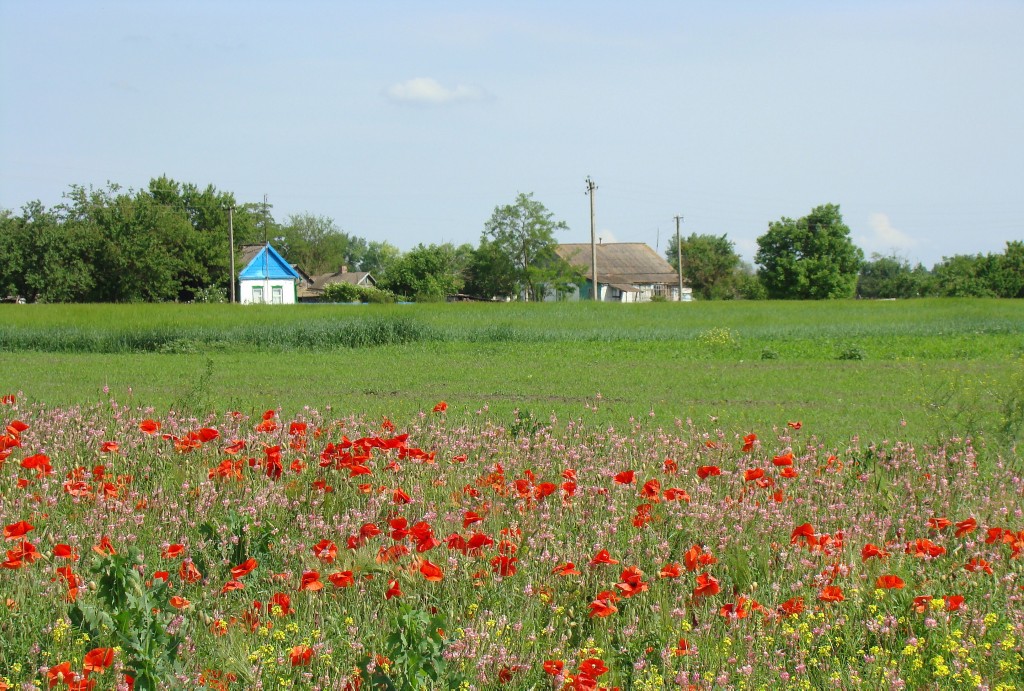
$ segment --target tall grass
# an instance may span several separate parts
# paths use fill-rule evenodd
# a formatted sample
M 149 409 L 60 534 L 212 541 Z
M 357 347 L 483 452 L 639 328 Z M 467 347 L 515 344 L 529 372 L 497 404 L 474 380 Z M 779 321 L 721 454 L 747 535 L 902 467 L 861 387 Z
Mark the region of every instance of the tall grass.
M 1024 352 L 1024 303 L 1019 301 L 981 300 L 921 300 L 901 302 L 752 302 L 626 305 L 575 303 L 531 304 L 439 304 L 362 306 L 304 305 L 283 308 L 219 305 L 53 305 L 5 306 L 0 310 L 0 350 L 75 353 L 186 353 L 213 350 L 230 351 L 359 348 L 430 342 L 467 343 L 686 343 L 682 355 L 695 359 L 797 358 L 802 359 L 963 359 L 1016 356 Z

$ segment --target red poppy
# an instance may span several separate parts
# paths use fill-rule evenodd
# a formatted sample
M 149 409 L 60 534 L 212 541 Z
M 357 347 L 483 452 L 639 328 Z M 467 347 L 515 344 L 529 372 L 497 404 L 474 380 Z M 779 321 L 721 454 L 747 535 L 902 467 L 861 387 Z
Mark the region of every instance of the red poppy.
M 232 579 L 225 583 L 220 592 L 223 594 L 234 591 L 244 589 L 244 583 L 236 579 Z
M 693 591 L 693 597 L 696 598 L 711 596 L 718 594 L 720 591 L 719 581 L 706 572 L 699 575 L 696 580 L 696 585 Z
M 161 423 L 151 419 L 147 419 L 140 422 L 139 427 L 143 433 L 153 435 L 160 431 L 161 427 Z
M 906 583 L 898 576 L 890 574 L 880 575 L 876 582 L 875 587 L 879 589 L 903 589 Z
M 935 530 L 943 530 L 953 525 L 952 521 L 944 517 L 933 517 L 928 519 L 927 524 L 930 529 Z
M 3 534 L 5 540 L 13 540 L 23 538 L 26 534 L 34 529 L 34 526 L 26 521 L 22 520 L 4 527 Z
M 337 545 L 332 541 L 325 538 L 312 547 L 312 551 L 315 557 L 324 563 L 329 564 L 335 561 L 337 554 Z
M 635 478 L 635 471 L 631 470 L 627 470 L 619 473 L 614 476 L 614 482 L 620 484 L 630 484 L 634 482 Z
M 490 561 L 493 572 L 502 577 L 514 576 L 517 571 L 517 566 L 518 558 L 502 554 L 495 557 Z
M 173 558 L 177 558 L 183 555 L 185 550 L 184 545 L 176 543 L 177 544 L 172 544 L 162 549 L 161 556 L 168 559 Z
M 742 452 L 746 453 L 750 452 L 753 448 L 757 440 L 757 435 L 752 433 L 744 436 L 744 444 L 742 448 Z
M 390 599 L 403 596 L 401 591 L 399 582 L 393 579 L 388 581 L 388 589 L 385 594 L 385 599 Z
M 632 566 L 623 570 L 620 576 L 620 582 L 614 585 L 622 594 L 626 598 L 632 597 L 649 589 L 649 585 L 642 580 L 643 573 L 638 567 Z
M 651 479 L 646 482 L 639 493 L 641 497 L 655 501 L 658 501 L 661 490 L 660 482 L 656 479 Z
M 395 504 L 407 504 L 411 502 L 411 498 L 400 488 L 396 488 L 393 492 L 392 499 Z
M 112 544 L 109 536 L 104 535 L 98 544 L 93 547 L 93 551 L 94 551 L 102 556 L 115 556 L 117 553 Z
M 608 672 L 608 668 L 602 660 L 595 658 L 589 658 L 580 663 L 579 668 L 580 673 L 595 678 L 603 675 Z
M 744 474 L 744 480 L 747 482 L 753 481 L 764 477 L 764 470 L 761 468 L 753 468 L 751 469 L 747 469 Z
M 658 574 L 660 578 L 677 578 L 681 575 L 682 571 L 680 564 L 676 563 L 665 564 L 660 570 Z
M 955 525 L 957 529 L 955 532 L 955 537 L 961 537 L 975 531 L 977 528 L 977 522 L 975 518 L 972 517 L 956 523 Z
M 77 560 L 79 556 L 77 552 L 75 552 L 71 546 L 63 543 L 61 543 L 54 546 L 53 551 L 53 556 L 56 558 Z
M 68 683 L 74 680 L 76 674 L 72 672 L 70 662 L 64 662 L 49 668 L 47 672 L 48 684 L 50 688 L 62 683 Z
M 619 563 L 618 560 L 612 559 L 607 549 L 603 549 L 597 552 L 590 562 L 590 566 L 594 566 L 603 564 L 606 565 L 614 565 Z
M 0 397 L 0 405 L 14 405 L 16 402 L 16 396 L 13 394 L 7 394 Z
M 794 458 L 793 452 L 788 452 L 788 453 L 781 455 L 773 457 L 772 461 L 775 466 L 781 467 L 785 467 L 792 466 Z
M 718 466 L 710 465 L 706 465 L 697 467 L 697 474 L 700 479 L 704 479 L 711 476 L 717 476 L 721 475 L 721 470 Z
M 905 553 L 916 557 L 925 558 L 930 557 L 934 558 L 946 553 L 946 549 L 925 538 L 920 538 L 908 543 L 905 549 Z
M 268 611 L 277 616 L 283 617 L 294 613 L 295 611 L 291 606 L 291 600 L 288 594 L 279 592 L 274 594 L 267 603 L 267 607 Z
M 328 580 L 337 588 L 351 587 L 355 584 L 353 573 L 352 571 L 335 572 L 328 577 Z
M 433 407 L 433 412 L 437 413 L 446 411 L 449 405 L 445 401 L 441 401 Z
M 590 609 L 589 618 L 601 618 L 609 616 L 618 611 L 610 599 L 601 598 L 599 597 L 589 604 Z
M 180 596 L 172 596 L 169 600 L 169 602 L 174 608 L 179 609 L 184 609 L 190 606 L 190 601 Z
M 866 562 L 869 558 L 874 557 L 880 559 L 886 559 L 890 554 L 883 549 L 871 543 L 867 543 L 862 549 L 861 553 L 862 561 Z
M 802 422 L 798 421 L 791 421 L 787 423 L 788 427 L 795 430 L 800 430 L 802 427 Z
M 993 570 L 989 562 L 983 559 L 975 557 L 964 565 L 964 569 L 969 572 L 975 572 L 982 571 L 989 575 L 993 574 Z
M 837 586 L 826 586 L 821 592 L 818 597 L 819 600 L 823 602 L 838 602 L 843 601 L 845 597 L 841 589 Z
M 958 611 L 963 607 L 965 600 L 964 596 L 960 595 L 954 595 L 952 596 L 945 596 L 944 598 L 946 605 L 946 610 L 951 612 Z
M 564 662 L 561 660 L 546 660 L 543 664 L 543 670 L 548 674 L 552 676 L 557 676 L 561 674 L 564 668 Z
M 187 583 L 194 583 L 199 581 L 202 579 L 202 575 L 191 560 L 184 560 L 179 569 L 179 575 L 181 579 Z
M 464 515 L 463 522 L 463 529 L 474 523 L 483 521 L 485 519 L 476 512 L 471 510 L 467 510 Z
M 784 614 L 792 616 L 792 615 L 796 615 L 804 611 L 804 601 L 802 597 L 794 597 L 782 603 L 779 607 L 779 610 Z
M 665 501 L 679 501 L 690 502 L 691 498 L 687 491 L 683 489 L 675 487 L 671 487 L 664 490 L 663 494 Z
M 680 638 L 676 646 L 672 650 L 672 654 L 677 657 L 682 657 L 692 655 L 696 655 L 697 653 L 693 646 L 684 638 Z
M 791 532 L 791 544 L 799 544 L 801 541 L 809 545 L 813 545 L 817 544 L 814 527 L 809 523 L 805 523 L 798 526 Z
M 321 590 L 324 586 L 320 579 L 320 575 L 318 571 L 309 570 L 302 573 L 299 590 L 310 591 L 316 591 Z
M 251 557 L 240 564 L 230 569 L 230 572 L 234 579 L 239 579 L 250 573 L 258 566 L 258 561 L 254 558 Z
M 115 652 L 113 648 L 95 648 L 84 655 L 83 664 L 83 670 L 86 675 L 95 672 L 101 673 L 113 664 Z
M 701 566 L 707 566 L 717 563 L 717 558 L 707 551 L 700 545 L 695 544 L 684 553 L 684 563 L 688 571 L 694 572 Z
M 580 575 L 580 572 L 576 568 L 573 562 L 569 562 L 555 567 L 552 571 L 553 574 L 565 577 L 572 575 Z
M 434 582 L 441 582 L 444 578 L 444 574 L 441 568 L 437 565 L 425 559 L 423 559 L 420 564 L 419 571 L 427 581 Z
M 305 666 L 310 664 L 310 661 L 313 654 L 313 650 L 311 647 L 303 645 L 298 645 L 290 649 L 290 658 L 291 666 Z

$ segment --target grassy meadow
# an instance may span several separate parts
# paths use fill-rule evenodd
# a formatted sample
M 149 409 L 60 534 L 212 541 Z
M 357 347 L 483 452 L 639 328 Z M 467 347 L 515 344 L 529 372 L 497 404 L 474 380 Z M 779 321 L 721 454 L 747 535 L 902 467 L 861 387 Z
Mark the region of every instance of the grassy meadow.
M 905 302 L 342 306 L 248 307 L 189 305 L 0 306 L 0 689 L 549 689 L 1022 689 L 1024 676 L 1024 591 L 1018 575 L 1024 550 L 1024 475 L 1017 447 L 1024 430 L 1024 304 L 995 300 Z
M 922 300 L 918 301 L 754 302 L 629 305 L 588 304 L 464 304 L 369 306 L 302 305 L 289 308 L 212 305 L 54 305 L 4 306 L 0 313 L 0 384 L 50 405 L 82 404 L 112 397 L 124 403 L 200 411 L 235 409 L 250 413 L 270 407 L 325 409 L 406 420 L 445 399 L 452 414 L 476 415 L 480 410 L 506 420 L 517 410 L 541 419 L 586 417 L 605 425 L 653 414 L 662 423 L 678 418 L 735 431 L 754 425 L 778 425 L 797 418 L 812 421 L 819 434 L 839 443 L 853 433 L 873 440 L 893 436 L 928 441 L 949 433 L 1009 436 L 1024 351 L 1024 304 L 995 300 Z

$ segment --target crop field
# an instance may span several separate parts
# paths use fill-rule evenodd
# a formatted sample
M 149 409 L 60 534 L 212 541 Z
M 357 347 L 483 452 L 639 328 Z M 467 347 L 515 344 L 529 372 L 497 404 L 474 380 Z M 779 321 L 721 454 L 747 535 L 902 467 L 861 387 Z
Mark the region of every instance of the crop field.
M 3 306 L 0 327 L 0 688 L 611 689 L 1022 688 L 1024 676 L 1024 473 L 1017 445 L 1024 434 L 1024 307 L 1015 302 L 979 300 L 813 304 L 300 306 L 290 310 L 209 306 Z

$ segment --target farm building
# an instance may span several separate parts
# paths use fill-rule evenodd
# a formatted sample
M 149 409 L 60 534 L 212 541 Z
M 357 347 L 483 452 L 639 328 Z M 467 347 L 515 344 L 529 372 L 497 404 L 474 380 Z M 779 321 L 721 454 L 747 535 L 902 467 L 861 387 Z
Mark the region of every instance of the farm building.
M 270 244 L 243 245 L 241 252 L 241 259 L 245 266 L 238 275 L 239 293 L 239 301 L 243 304 L 295 304 L 297 300 L 297 285 L 302 278 L 299 272 L 286 261 Z
M 596 245 L 599 300 L 610 302 L 648 302 L 655 298 L 663 298 L 669 301 L 692 301 L 692 289 L 683 285 L 681 296 L 677 271 L 667 261 L 645 243 L 604 243 Z M 568 296 L 569 300 L 592 299 L 593 279 L 591 263 L 591 245 L 587 243 L 558 244 L 555 251 L 559 256 L 580 271 L 586 282 L 575 292 Z
M 304 280 L 300 282 L 298 290 L 298 301 L 303 302 L 315 302 L 321 299 L 325 288 L 329 285 L 336 283 L 345 283 L 362 287 L 376 287 L 376 281 L 369 272 L 355 272 L 349 271 L 347 266 L 343 265 L 339 271 L 317 275 L 310 277 L 304 275 Z

